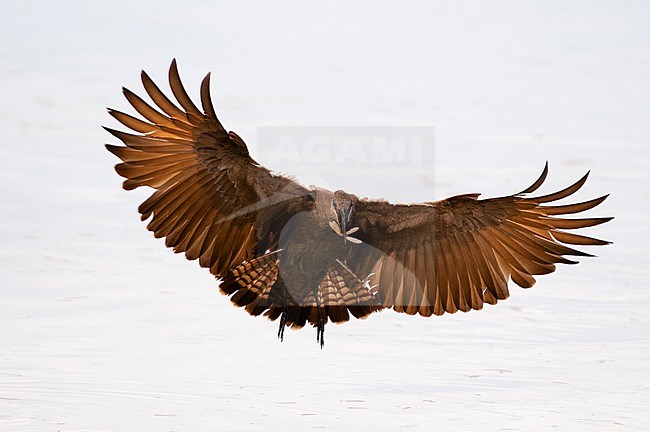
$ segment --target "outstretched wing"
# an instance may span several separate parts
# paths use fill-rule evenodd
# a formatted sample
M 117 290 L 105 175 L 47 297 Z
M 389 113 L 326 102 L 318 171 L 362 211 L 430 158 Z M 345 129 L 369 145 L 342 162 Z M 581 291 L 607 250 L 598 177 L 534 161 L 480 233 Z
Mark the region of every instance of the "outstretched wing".
M 393 307 L 395 311 L 428 316 L 482 308 L 484 302 L 492 304 L 509 296 L 507 287 L 509 279 L 525 289 L 536 283 L 533 276 L 554 272 L 556 263 L 575 264 L 565 256 L 590 256 L 565 245 L 605 245 L 609 242 L 564 231 L 597 225 L 608 221 L 612 218 L 566 219 L 558 216 L 577 213 L 593 208 L 605 200 L 607 195 L 590 201 L 567 205 L 543 205 L 572 195 L 585 183 L 588 173 L 576 183 L 561 191 L 548 195 L 529 198 L 527 194 L 535 191 L 547 177 L 547 165 L 540 178 L 530 187 L 518 194 L 492 199 L 478 200 L 478 194 L 461 195 L 436 202 L 413 205 L 392 205 L 386 202 L 361 200 L 357 204 L 354 225 L 359 227 L 356 237 L 364 242 L 365 246 L 353 245 L 349 261 L 357 273 L 362 275 L 373 273 L 371 281 L 377 294 L 386 307 Z
M 147 227 L 157 238 L 165 237 L 167 246 L 184 253 L 189 260 L 198 259 L 201 266 L 208 267 L 215 276 L 222 277 L 232 267 L 261 254 L 273 246 L 284 220 L 299 211 L 308 209 L 313 199 L 307 190 L 292 180 L 273 174 L 252 159 L 244 142 L 235 133 L 226 131 L 217 118 L 209 93 L 209 73 L 201 83 L 201 98 L 203 112 L 194 105 L 181 83 L 175 60 L 169 69 L 169 80 L 172 92 L 180 107 L 167 98 L 143 70 L 141 77 L 145 90 L 158 109 L 154 108 L 127 89 L 123 89 L 125 97 L 144 120 L 113 110 L 108 110 L 112 116 L 137 134 L 122 132 L 105 128 L 124 143 L 126 147 L 107 145 L 107 149 L 124 161 L 115 167 L 117 173 L 126 178 L 122 186 L 128 190 L 147 185 L 156 191 L 138 207 L 143 220 L 152 217 Z

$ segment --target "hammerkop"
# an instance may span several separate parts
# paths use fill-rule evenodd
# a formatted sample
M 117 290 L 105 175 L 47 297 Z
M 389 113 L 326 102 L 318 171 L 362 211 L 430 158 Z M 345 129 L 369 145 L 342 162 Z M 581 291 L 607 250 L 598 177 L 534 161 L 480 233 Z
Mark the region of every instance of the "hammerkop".
M 524 288 L 533 287 L 534 276 L 554 272 L 556 263 L 576 264 L 566 256 L 592 256 L 566 245 L 606 245 L 606 241 L 564 231 L 598 225 L 612 218 L 568 219 L 560 216 L 582 212 L 601 204 L 608 195 L 576 204 L 546 205 L 578 192 L 588 175 L 559 192 L 537 197 L 529 196 L 546 180 L 548 164 L 533 185 L 516 194 L 479 200 L 479 194 L 464 194 L 438 201 L 415 204 L 391 204 L 385 201 L 365 199 L 346 192 L 304 187 L 292 179 L 275 174 L 252 159 L 243 140 L 233 132 L 227 132 L 218 119 L 209 94 L 209 73 L 201 83 L 202 111 L 191 101 L 179 78 L 175 60 L 169 70 L 169 83 L 178 105 L 166 97 L 143 70 L 141 77 L 145 89 L 157 109 L 125 88 L 122 93 L 143 119 L 110 109 L 108 113 L 136 134 L 105 128 L 126 146 L 106 145 L 107 149 L 122 160 L 114 169 L 125 178 L 124 190 L 147 186 L 156 191 L 138 207 L 143 221 L 152 218 L 147 226 L 156 238 L 165 237 L 166 246 L 209 269 L 220 281 L 220 291 L 253 316 L 263 314 L 271 320 L 280 319 L 278 335 L 282 339 L 285 327 L 302 328 L 307 322 L 317 328 L 317 339 L 322 347 L 326 322 L 341 323 L 388 308 L 411 315 L 430 316 L 482 308 L 484 303 L 494 304 L 509 297 L 508 280 Z

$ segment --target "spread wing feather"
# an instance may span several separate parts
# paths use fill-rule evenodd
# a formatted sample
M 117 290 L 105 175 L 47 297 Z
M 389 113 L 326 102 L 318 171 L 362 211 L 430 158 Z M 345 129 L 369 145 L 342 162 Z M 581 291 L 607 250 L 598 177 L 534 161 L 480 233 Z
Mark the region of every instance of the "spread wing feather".
M 123 161 L 116 166 L 116 172 L 126 179 L 123 185 L 126 190 L 146 186 L 155 189 L 154 193 L 139 206 L 142 220 L 151 219 L 147 227 L 159 238 L 165 237 L 166 245 L 178 253 L 183 252 L 189 260 L 198 259 L 201 266 L 209 268 L 214 275 L 221 277 L 232 267 L 266 252 L 265 248 L 274 243 L 274 226 L 282 226 L 282 221 L 299 211 L 307 209 L 310 204 L 309 192 L 291 179 L 273 174 L 250 157 L 245 144 L 237 135 L 224 129 L 217 118 L 209 93 L 209 73 L 201 83 L 201 101 L 203 112 L 193 103 L 182 85 L 175 60 L 169 70 L 170 87 L 179 106 L 166 96 L 143 70 L 141 77 L 145 90 L 155 107 L 125 88 L 124 96 L 143 119 L 112 109 L 108 111 L 115 119 L 136 133 L 129 133 L 105 128 L 126 146 L 106 145 L 107 149 Z
M 515 195 L 479 201 L 477 194 L 460 195 L 436 202 L 411 205 L 394 205 L 381 201 L 361 200 L 357 203 L 353 223 L 360 230 L 354 235 L 365 243 L 366 248 L 351 247 L 348 259 L 351 267 L 360 275 L 371 274 L 370 283 L 377 286 L 377 295 L 385 307 L 392 307 L 395 311 L 426 316 L 481 309 L 484 303 L 493 304 L 508 297 L 508 280 L 524 288 L 532 287 L 535 282 L 534 276 L 553 272 L 557 263 L 576 264 L 565 256 L 591 256 L 566 245 L 606 245 L 607 241 L 565 231 L 595 226 L 608 221 L 613 218 L 593 218 L 569 219 L 562 216 L 588 210 L 602 203 L 607 196 L 575 204 L 563 205 L 544 205 L 570 196 L 579 190 L 587 180 L 588 174 L 570 186 L 558 192 L 538 197 L 527 196 L 539 188 L 546 178 L 549 169 L 545 166 L 543 173 L 530 187 Z

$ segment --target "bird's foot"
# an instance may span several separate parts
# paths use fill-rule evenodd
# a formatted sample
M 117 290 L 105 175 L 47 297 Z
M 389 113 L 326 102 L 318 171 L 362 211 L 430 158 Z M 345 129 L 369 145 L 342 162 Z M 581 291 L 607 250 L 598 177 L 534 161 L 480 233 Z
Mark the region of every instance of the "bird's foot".
M 287 316 L 286 310 L 283 310 L 282 314 L 281 314 L 278 332 L 278 337 L 282 342 L 286 325 L 286 314 Z
M 320 344 L 320 345 L 321 350 L 324 346 L 324 335 L 325 323 L 322 319 L 318 321 L 317 328 L 317 340 Z

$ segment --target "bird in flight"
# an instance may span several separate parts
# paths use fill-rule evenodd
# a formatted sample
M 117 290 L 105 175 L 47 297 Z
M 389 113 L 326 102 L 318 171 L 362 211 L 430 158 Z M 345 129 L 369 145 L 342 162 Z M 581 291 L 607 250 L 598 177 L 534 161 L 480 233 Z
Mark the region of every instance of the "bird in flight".
M 278 335 L 282 340 L 286 326 L 297 329 L 309 324 L 317 328 L 317 340 L 323 347 L 326 322 L 346 323 L 351 316 L 360 319 L 383 309 L 424 317 L 481 309 L 485 303 L 494 304 L 509 297 L 509 280 L 524 288 L 533 287 L 535 276 L 554 272 L 556 263 L 575 264 L 569 257 L 593 255 L 574 249 L 572 245 L 604 245 L 610 242 L 568 232 L 606 222 L 613 218 L 564 218 L 599 206 L 609 195 L 578 203 L 559 205 L 553 203 L 580 190 L 589 173 L 564 190 L 541 196 L 529 196 L 541 186 L 547 176 L 548 164 L 534 184 L 518 193 L 496 198 L 478 199 L 479 194 L 464 194 L 437 201 L 414 204 L 392 204 L 385 201 L 360 198 L 350 193 L 314 187 L 307 188 L 258 164 L 250 155 L 245 143 L 236 133 L 227 131 L 218 120 L 209 91 L 210 73 L 202 81 L 200 92 L 202 110 L 193 103 L 182 85 L 175 60 L 169 69 L 169 83 L 176 103 L 167 97 L 143 70 L 141 76 L 144 89 L 155 105 L 148 103 L 124 87 L 123 94 L 141 118 L 110 109 L 109 113 L 135 134 L 105 128 L 125 146 L 105 145 L 121 162 L 115 168 L 127 191 L 145 185 L 155 190 L 137 209 L 156 238 L 164 237 L 166 246 L 205 267 L 221 281 L 219 288 L 235 304 L 255 316 L 263 314 L 274 321 L 279 319 Z

